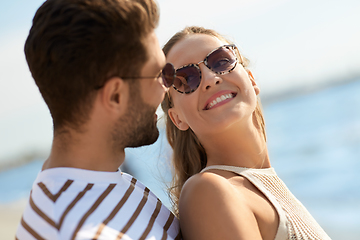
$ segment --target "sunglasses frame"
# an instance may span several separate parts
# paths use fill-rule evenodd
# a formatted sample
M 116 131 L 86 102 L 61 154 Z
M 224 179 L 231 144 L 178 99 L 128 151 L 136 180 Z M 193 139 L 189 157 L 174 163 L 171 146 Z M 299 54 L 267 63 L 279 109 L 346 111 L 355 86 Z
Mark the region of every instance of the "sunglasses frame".
M 224 75 L 229 73 L 233 71 L 237 65 L 238 61 L 238 59 L 237 55 L 235 51 L 237 48 L 235 44 L 227 44 L 229 45 L 224 45 L 217 48 L 208 53 L 204 60 L 201 61 L 196 64 L 192 63 L 193 64 L 188 64 L 175 69 L 175 76 L 177 71 L 186 67 L 194 67 L 198 70 L 199 74 L 199 82 L 195 89 L 192 89 L 189 91 L 184 92 L 175 87 L 173 83 L 172 86 L 176 91 L 177 91 L 182 94 L 189 94 L 197 90 L 201 82 L 202 77 L 202 73 L 200 68 L 199 65 L 200 63 L 204 63 L 205 66 L 209 69 L 215 73 L 220 75 Z M 233 53 L 235 57 L 235 63 L 233 67 L 229 70 L 220 72 L 215 71 L 208 66 L 208 57 L 216 51 L 223 48 L 225 48 L 230 49 Z
M 170 63 L 166 63 L 162 70 L 161 70 L 157 76 L 148 76 L 140 77 L 142 76 L 136 77 L 119 77 L 125 80 L 126 79 L 157 79 L 161 77 L 162 79 L 162 85 L 166 87 L 167 88 L 169 88 L 166 83 L 167 81 L 165 80 L 167 76 L 172 78 L 172 82 L 174 80 L 176 75 L 175 76 L 175 71 L 174 66 Z M 166 75 L 166 77 L 164 73 L 164 69 L 167 67 L 169 67 L 171 68 L 173 73 L 172 74 L 173 76 Z M 105 84 L 94 87 L 96 88 L 94 89 L 97 90 L 98 90 L 102 88 Z

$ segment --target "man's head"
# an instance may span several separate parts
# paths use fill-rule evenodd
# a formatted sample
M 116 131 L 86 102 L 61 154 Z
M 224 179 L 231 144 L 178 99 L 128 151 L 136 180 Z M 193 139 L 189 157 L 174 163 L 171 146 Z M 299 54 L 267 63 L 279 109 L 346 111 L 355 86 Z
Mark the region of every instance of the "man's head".
M 152 33 L 158 22 L 158 12 L 156 4 L 151 0 L 47 0 L 38 10 L 33 20 L 33 24 L 25 45 L 26 58 L 33 77 L 44 99 L 50 110 L 53 120 L 55 132 L 65 126 L 77 129 L 88 120 L 93 103 L 99 87 L 104 85 L 107 80 L 115 76 L 126 78 L 140 76 L 140 71 L 149 59 L 146 43 L 150 33 Z M 134 81 L 130 79 L 126 81 Z
M 131 84 L 127 81 L 122 84 L 128 87 L 128 91 L 126 91 L 129 95 L 124 102 L 125 114 L 120 114 L 116 120 L 112 129 L 112 144 L 114 144 L 114 150 L 119 149 L 119 146 L 130 147 L 137 147 L 154 143 L 160 134 L 157 128 L 157 117 L 155 113 L 157 108 L 163 99 L 165 94 L 165 89 L 161 77 L 154 77 L 156 76 L 160 76 L 160 73 L 166 63 L 164 54 L 160 47 L 155 33 L 150 33 L 145 44 L 148 51 L 149 59 L 143 66 L 139 74 L 139 78 L 132 79 Z M 122 95 L 117 93 L 121 90 L 116 90 L 115 84 L 119 80 L 115 78 L 110 80 L 99 95 L 106 94 L 106 92 L 110 92 L 105 99 L 113 99 L 111 96 Z M 120 105 L 115 101 L 108 101 L 106 102 L 113 102 L 108 105 Z M 116 106 L 115 109 L 121 106 Z M 111 115 L 116 116 L 116 114 Z

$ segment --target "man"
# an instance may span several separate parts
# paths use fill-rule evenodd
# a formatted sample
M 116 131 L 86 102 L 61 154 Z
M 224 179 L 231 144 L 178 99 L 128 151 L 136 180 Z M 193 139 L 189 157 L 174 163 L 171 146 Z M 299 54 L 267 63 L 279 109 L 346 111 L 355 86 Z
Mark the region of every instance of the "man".
M 28 204 L 25 210 L 16 234 L 16 239 L 180 239 L 178 221 L 173 215 L 156 197 L 152 192 L 131 176 L 117 170 L 124 160 L 124 148 L 153 144 L 159 135 L 156 125 L 156 109 L 164 97 L 166 89 L 162 84 L 160 74 L 165 64 L 165 58 L 160 48 L 154 32 L 158 19 L 157 5 L 152 0 L 48 0 L 38 10 L 33 20 L 33 24 L 25 45 L 26 58 L 33 77 L 51 113 L 54 126 L 54 136 L 51 152 L 33 185 Z

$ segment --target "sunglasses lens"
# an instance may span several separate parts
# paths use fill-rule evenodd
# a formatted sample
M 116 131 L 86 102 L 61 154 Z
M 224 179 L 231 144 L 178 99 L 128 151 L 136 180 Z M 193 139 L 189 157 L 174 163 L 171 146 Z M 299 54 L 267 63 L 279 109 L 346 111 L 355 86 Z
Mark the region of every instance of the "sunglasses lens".
M 222 74 L 231 70 L 236 66 L 237 60 L 236 56 L 233 50 L 228 47 L 223 47 L 219 49 L 210 54 L 207 58 L 207 66 L 212 70 L 217 73 Z
M 175 88 L 181 92 L 186 93 L 190 93 L 196 90 L 198 87 L 200 83 L 201 78 L 201 74 L 200 70 L 195 66 L 197 65 L 190 65 L 186 66 L 177 70 L 176 73 L 176 77 L 174 81 L 174 84 Z
M 164 86 L 168 88 L 173 85 L 174 80 L 175 76 L 175 71 L 174 67 L 171 63 L 167 63 L 164 67 L 162 71 L 162 78 Z

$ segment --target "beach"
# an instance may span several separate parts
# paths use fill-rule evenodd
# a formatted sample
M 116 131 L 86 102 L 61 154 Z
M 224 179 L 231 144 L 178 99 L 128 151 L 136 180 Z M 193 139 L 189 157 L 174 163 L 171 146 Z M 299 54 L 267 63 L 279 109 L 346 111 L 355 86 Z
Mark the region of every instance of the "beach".
M 27 200 L 28 199 L 23 199 L 10 203 L 4 204 L 0 204 L 0 231 L 1 239 L 4 240 L 13 240 L 15 237 L 16 230 L 19 223 L 21 219 L 22 213 L 25 207 Z
M 358 173 L 360 166 L 360 112 L 356 106 L 360 106 L 360 80 L 285 99 L 272 102 L 263 102 L 267 127 L 268 145 L 272 164 L 278 175 L 292 192 L 303 204 L 321 226 L 333 240 L 358 240 L 360 235 L 360 183 Z M 41 168 L 44 159 L 40 158 L 22 165 L 0 171 L 0 233 L 3 239 L 14 239 L 15 232 L 31 189 L 32 184 Z M 125 165 L 120 168 L 124 171 L 130 173 L 152 190 L 166 206 L 170 207 L 170 202 L 166 193 L 166 184 L 171 178 L 171 173 L 169 168 L 171 152 L 164 135 L 163 127 L 160 131 L 160 138 L 154 145 L 133 149 L 126 149 Z M 7 140 L 15 142 L 16 138 Z

